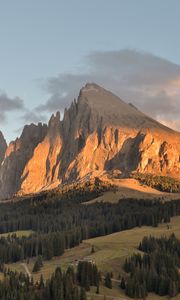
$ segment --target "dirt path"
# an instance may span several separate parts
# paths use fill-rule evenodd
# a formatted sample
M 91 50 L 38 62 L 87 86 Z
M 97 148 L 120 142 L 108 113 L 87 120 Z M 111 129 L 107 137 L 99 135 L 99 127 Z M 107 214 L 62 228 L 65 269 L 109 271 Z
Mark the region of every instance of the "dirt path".
M 25 271 L 29 278 L 30 280 L 32 277 L 32 276 L 26 264 L 25 263 L 21 263 L 21 264 L 25 270 Z
M 106 299 L 117 300 L 128 300 L 126 298 L 122 298 L 115 296 L 106 295 L 102 294 L 90 293 L 88 291 L 88 296 L 97 297 L 101 297 L 101 299 L 105 299 L 104 298 Z

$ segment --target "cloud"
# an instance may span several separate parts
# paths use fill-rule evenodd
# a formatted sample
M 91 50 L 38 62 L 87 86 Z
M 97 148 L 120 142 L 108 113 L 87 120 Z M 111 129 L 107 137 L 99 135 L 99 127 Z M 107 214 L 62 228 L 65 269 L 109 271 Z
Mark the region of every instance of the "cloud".
M 116 80 L 118 75 L 121 81 L 126 85 L 141 86 L 149 86 L 153 85 L 158 86 L 164 83 L 168 83 L 170 78 L 177 78 L 180 73 L 180 66 L 177 65 L 169 61 L 151 54 L 143 52 L 139 52 L 135 50 L 126 50 L 103 52 L 95 52 L 87 56 L 87 58 L 90 67 L 94 74 L 97 70 L 98 74 L 101 74 L 109 72 Z
M 48 111 L 53 112 L 57 110 L 63 110 L 68 106 L 69 106 L 73 99 L 77 96 L 80 89 L 87 81 L 91 81 L 93 77 L 86 74 L 61 74 L 57 77 L 53 77 L 48 79 L 45 83 L 44 87 L 46 91 L 50 96 L 48 100 L 45 104 L 41 105 L 36 108 L 36 111 Z
M 125 50 L 101 52 L 94 52 L 85 57 L 81 69 L 76 73 L 60 74 L 56 77 L 48 78 L 44 85 L 49 98 L 46 103 L 36 108 L 36 111 L 53 112 L 57 110 L 61 110 L 70 105 L 74 97 L 78 97 L 79 89 L 88 82 L 95 82 L 112 91 L 125 101 L 130 102 L 136 106 L 141 110 L 154 118 L 167 124 L 171 124 L 173 128 L 180 130 L 179 118 L 180 112 L 180 66 L 167 60 L 151 54 L 138 51 L 125 49 Z
M 34 123 L 43 122 L 47 122 L 47 116 L 43 114 L 39 113 L 34 110 L 31 111 L 26 109 L 24 114 L 20 116 L 20 118 L 23 122 L 27 124 L 28 123 Z
M 5 121 L 9 112 L 18 111 L 22 114 L 18 117 L 23 123 L 30 123 L 35 122 L 33 123 L 43 122 L 47 122 L 47 116 L 44 114 L 35 110 L 28 110 L 24 105 L 24 103 L 22 99 L 18 97 L 11 98 L 5 93 L 0 91 L 0 121 L 1 123 Z
M 20 111 L 24 109 L 24 105 L 23 100 L 18 97 L 13 98 L 7 97 L 9 96 L 5 93 L 0 91 L 0 122 L 2 122 L 6 120 L 7 114 L 9 112 L 17 110 Z

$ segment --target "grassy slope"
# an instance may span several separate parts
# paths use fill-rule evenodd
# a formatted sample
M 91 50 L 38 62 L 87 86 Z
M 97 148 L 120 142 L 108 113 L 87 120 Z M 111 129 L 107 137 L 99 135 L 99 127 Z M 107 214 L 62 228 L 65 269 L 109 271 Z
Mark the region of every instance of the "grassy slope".
M 39 280 L 41 272 L 46 280 L 58 265 L 63 269 L 76 260 L 80 259 L 87 256 L 91 256 L 95 261 L 99 268 L 103 272 L 109 271 L 113 271 L 114 275 L 114 278 L 117 278 L 120 270 L 122 270 L 122 264 L 125 258 L 133 253 L 138 251 L 137 247 L 139 243 L 145 235 L 151 235 L 159 237 L 163 235 L 170 235 L 173 231 L 179 239 L 180 237 L 180 216 L 172 218 L 171 228 L 167 230 L 167 226 L 163 224 L 156 228 L 148 227 L 136 228 L 129 230 L 116 233 L 106 236 L 87 240 L 83 242 L 80 246 L 74 248 L 66 251 L 63 256 L 54 258 L 50 261 L 44 262 L 44 265 L 40 272 L 33 274 L 34 280 Z M 107 295 L 112 295 L 117 297 L 121 297 L 128 298 L 123 296 L 123 291 L 120 291 L 115 282 L 113 290 L 106 289 L 103 287 L 101 287 L 101 293 Z M 7 266 L 11 269 L 24 272 L 24 268 L 20 262 L 14 264 L 10 264 Z M 153 300 L 166 299 L 166 298 L 155 296 L 157 295 L 150 295 L 147 300 Z M 30 260 L 28 267 L 31 272 L 35 260 Z M 95 253 L 91 255 L 91 248 L 93 244 L 95 248 Z M 94 300 L 103 298 L 98 296 L 94 296 Z M 174 300 L 178 300 L 177 296 Z
M 116 273 L 119 270 L 125 257 L 126 257 L 137 251 L 137 247 L 142 238 L 147 235 L 147 236 L 151 235 L 155 236 L 170 235 L 173 231 L 179 239 L 180 237 L 180 216 L 173 218 L 171 224 L 171 228 L 167 230 L 167 225 L 163 224 L 156 228 L 144 226 L 140 228 L 136 228 L 116 233 L 106 236 L 88 240 L 86 243 L 89 248 L 92 247 L 88 245 L 95 245 L 96 252 L 92 256 L 101 270 L 106 271 L 112 270 Z
M 29 235 L 33 234 L 33 231 L 29 230 L 24 230 L 26 231 L 18 231 L 6 233 L 0 234 L 0 237 L 8 237 L 10 234 L 10 236 L 14 234 L 16 234 L 17 237 L 24 237 L 22 236 L 26 237 L 31 236 Z
M 146 185 L 141 184 L 140 182 L 134 179 L 129 178 L 125 179 L 107 179 L 106 177 L 106 182 L 115 186 L 116 186 L 117 190 L 115 191 L 109 191 L 104 193 L 103 195 L 88 202 L 85 203 L 87 204 L 91 204 L 97 202 L 106 202 L 115 203 L 119 201 L 121 199 L 127 198 L 140 199 L 158 199 L 171 200 L 180 199 L 180 193 L 167 193 L 159 191 L 150 187 Z

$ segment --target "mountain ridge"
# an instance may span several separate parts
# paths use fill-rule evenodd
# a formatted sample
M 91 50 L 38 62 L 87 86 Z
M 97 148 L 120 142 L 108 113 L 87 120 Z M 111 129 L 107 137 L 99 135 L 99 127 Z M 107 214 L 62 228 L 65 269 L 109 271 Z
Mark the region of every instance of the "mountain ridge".
M 134 171 L 145 173 L 160 174 L 180 178 L 180 133 L 176 132 L 147 116 L 136 108 L 126 103 L 115 95 L 94 83 L 87 83 L 80 91 L 77 101 L 73 101 L 69 109 L 65 109 L 63 120 L 60 120 L 60 113 L 53 114 L 50 119 L 48 125 L 39 123 L 38 125 L 32 124 L 24 127 L 22 135 L 7 147 L 3 162 L 0 168 L 0 198 L 11 197 L 14 193 L 25 194 L 34 193 L 46 189 L 51 189 L 63 183 L 81 179 L 87 176 L 94 176 L 106 171 L 106 172 L 117 169 L 125 175 L 129 174 Z
M 138 129 L 145 128 L 151 128 L 152 130 L 151 126 L 157 128 L 158 126 L 163 129 L 170 131 L 168 132 L 178 133 L 180 133 L 162 124 L 156 120 L 155 120 L 139 110 L 139 109 L 132 104 L 131 103 L 127 103 L 110 91 L 105 89 L 104 88 L 99 86 L 95 83 L 87 83 L 80 91 L 78 99 L 78 101 L 84 100 L 89 106 L 96 106 L 95 110 L 101 113 L 102 115 L 102 110 L 103 108 L 103 112 L 107 113 L 108 111 L 108 116 L 112 114 L 116 114 L 119 118 L 117 124 L 115 125 L 121 125 L 122 127 L 121 121 L 122 123 L 122 117 L 128 117 L 133 115 L 137 117 L 145 118 L 148 122 L 142 125 L 139 125 Z M 114 99 L 113 100 L 114 105 L 112 107 L 112 102 L 110 108 L 109 105 L 110 99 Z M 133 123 L 133 129 L 136 124 Z M 131 125 L 127 123 L 128 127 Z M 98 100 L 97 97 L 96 92 L 98 95 Z M 121 108 L 121 111 L 118 110 Z M 129 117 L 128 120 L 129 122 Z

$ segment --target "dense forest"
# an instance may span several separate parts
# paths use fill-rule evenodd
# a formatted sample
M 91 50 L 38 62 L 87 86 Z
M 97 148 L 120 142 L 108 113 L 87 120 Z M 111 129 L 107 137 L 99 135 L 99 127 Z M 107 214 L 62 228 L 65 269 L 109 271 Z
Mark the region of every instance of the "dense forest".
M 87 204 L 88 201 L 102 194 L 106 189 L 99 180 L 95 180 L 93 189 L 88 183 L 82 188 L 69 189 L 65 186 L 60 192 L 53 191 L 26 198 L 22 200 L 4 203 L 0 203 L 0 233 L 15 233 L 0 237 L 0 265 L 1 271 L 4 271 L 4 264 L 31 258 L 36 257 L 34 268 L 34 272 L 41 268 L 42 260 L 49 260 L 53 257 L 62 255 L 66 249 L 72 248 L 79 244 L 86 239 L 110 234 L 116 232 L 146 225 L 155 227 L 162 222 L 169 223 L 172 216 L 180 215 L 180 200 L 171 201 L 153 200 L 143 200 L 127 199 L 121 200 L 117 203 L 99 203 Z M 45 283 L 42 278 L 39 284 L 34 284 L 24 275 L 11 272 L 5 272 L 5 280 L 0 283 L 0 299 L 20 299 L 47 300 L 54 299 L 67 300 L 86 299 L 85 289 L 87 292 L 91 285 L 95 285 L 99 293 L 100 274 L 95 265 L 87 263 L 79 263 L 76 276 L 69 268 L 67 272 L 62 274 L 61 270 L 57 270 L 50 280 Z M 128 281 L 122 281 L 122 287 L 126 288 L 126 293 L 131 297 L 141 296 L 143 298 L 149 292 L 149 287 L 144 286 L 140 280 L 142 276 L 147 270 L 145 265 L 143 270 L 136 266 L 135 269 L 139 275 L 134 278 L 131 264 L 138 264 L 143 265 L 143 258 L 134 256 L 130 260 L 126 262 L 126 271 L 130 273 Z M 168 277 L 168 289 L 160 291 L 151 286 L 151 290 L 161 294 L 176 294 L 179 288 L 177 285 L 177 277 Z M 157 243 L 152 240 L 145 243 L 143 239 L 139 250 L 146 252 L 145 256 L 158 255 L 154 250 L 150 251 L 147 245 Z M 30 230 L 33 232 L 28 236 L 18 236 L 15 232 L 20 230 Z M 111 281 L 110 274 L 106 274 L 105 281 L 105 285 L 111 288 Z M 177 260 L 177 255 L 168 252 L 170 261 L 173 255 Z M 66 286 L 68 286 L 71 296 L 66 296 Z M 139 287 L 138 291 L 134 290 L 133 285 L 137 283 Z M 61 290 L 56 291 L 57 283 L 61 286 Z M 159 277 L 163 283 L 158 283 L 161 287 L 164 283 L 161 276 Z M 112 186 L 110 188 L 115 192 L 117 191 Z M 173 274 L 177 275 L 172 266 Z M 158 245 L 159 253 L 162 252 Z M 174 237 L 174 243 L 177 243 Z
M 138 200 L 130 199 L 120 200 L 117 204 L 105 203 L 96 203 L 89 205 L 83 204 L 83 201 L 91 200 L 96 196 L 100 195 L 105 188 L 97 178 L 93 186 L 87 184 L 81 188 L 68 189 L 68 187 L 64 187 L 61 192 L 55 192 L 45 193 L 32 197 L 27 198 L 21 201 L 6 203 L 0 205 L 0 233 L 12 232 L 22 230 L 31 230 L 35 233 L 28 237 L 19 237 L 14 234 L 6 238 L 0 237 L 0 252 L 1 262 L 14 262 L 31 257 L 40 255 L 45 259 L 50 259 L 54 256 L 58 256 L 64 253 L 64 250 L 80 244 L 82 240 L 105 235 L 143 225 L 156 226 L 162 222 L 170 222 L 170 218 L 175 215 L 180 215 L 180 201 L 167 202 L 163 202 L 159 200 Z
M 134 178 L 140 181 L 141 183 L 146 185 L 164 192 L 176 193 L 180 193 L 180 181 L 175 179 L 171 177 L 165 176 L 161 176 L 149 174 L 134 173 L 136 174 L 133 174 L 133 178 Z
M 11 271 L 2 265 L 0 265 L 1 272 L 3 273 L 4 279 L 0 283 L 0 299 L 3 300 L 86 300 L 86 291 L 89 291 L 91 286 L 95 286 L 97 289 L 97 294 L 99 289 L 99 283 L 101 279 L 100 273 L 97 268 L 96 264 L 86 261 L 79 261 L 76 273 L 73 267 L 69 266 L 67 270 L 63 273 L 59 267 L 58 267 L 52 275 L 51 278 L 46 281 L 44 281 L 42 274 L 38 282 L 34 283 L 32 278 L 24 274 Z
M 62 273 L 61 269 L 57 268 L 54 273 L 49 280 L 45 282 L 41 275 L 39 282 L 33 283 L 33 280 L 27 276 L 23 274 L 10 271 L 4 271 L 4 280 L 0 282 L 0 299 L 3 300 L 86 300 L 86 293 L 84 288 L 80 286 L 78 281 L 77 276 L 72 268 L 68 268 L 66 272 Z
M 82 194 L 79 198 L 77 194 L 73 199 L 66 199 L 65 196 L 58 198 L 54 197 L 50 199 L 46 197 L 34 198 L 27 199 L 21 202 L 9 203 L 0 205 L 0 233 L 11 232 L 21 230 L 31 230 L 35 233 L 27 237 L 19 237 L 15 234 L 11 235 L 8 238 L 0 237 L 0 252 L 1 262 L 14 262 L 31 257 L 40 255 L 46 260 L 50 259 L 54 256 L 58 256 L 64 253 L 64 250 L 80 244 L 82 240 L 105 235 L 143 225 L 152 226 L 158 226 L 159 223 L 166 222 L 170 222 L 170 218 L 176 215 L 180 215 L 180 201 L 167 202 L 146 200 L 136 200 L 132 199 L 120 200 L 117 204 L 105 203 L 96 203 L 89 205 L 82 204 Z
M 149 292 L 154 292 L 161 296 L 168 295 L 172 297 L 176 296 L 180 291 L 180 276 L 179 272 L 180 264 L 180 240 L 177 239 L 173 233 L 169 238 L 165 237 L 160 238 L 148 237 L 144 237 L 142 241 L 139 246 L 139 250 L 144 252 L 144 255 L 138 254 L 133 255 L 125 261 L 124 268 L 125 271 L 130 274 L 126 282 L 124 287 L 127 295 L 133 298 L 140 298 L 145 299 Z

